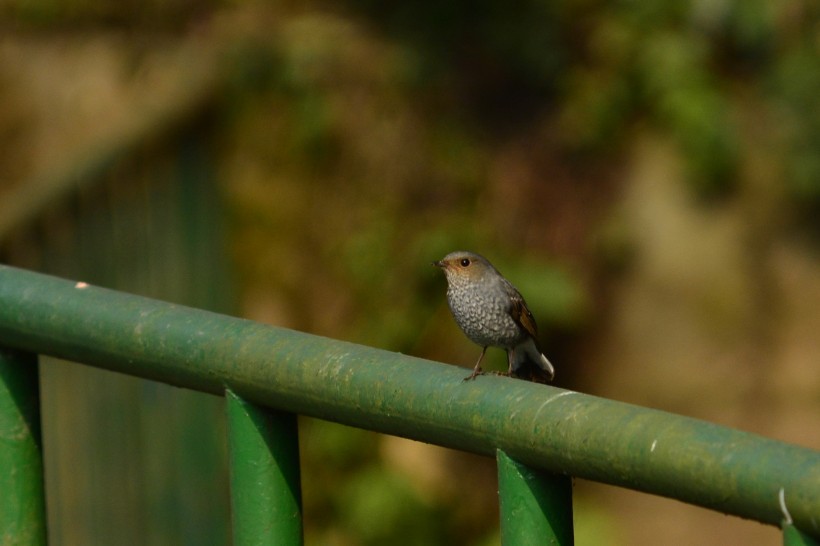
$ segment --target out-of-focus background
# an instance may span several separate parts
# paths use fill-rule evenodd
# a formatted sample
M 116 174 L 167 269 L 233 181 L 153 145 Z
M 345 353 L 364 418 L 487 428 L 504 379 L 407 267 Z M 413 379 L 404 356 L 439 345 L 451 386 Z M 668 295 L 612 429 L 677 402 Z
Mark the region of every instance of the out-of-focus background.
M 445 304 L 443 276 L 428 264 L 454 249 L 484 253 L 523 292 L 539 322 L 545 352 L 556 366 L 558 386 L 705 419 L 820 450 L 820 9 L 809 1 L 606 2 L 599 0 L 440 3 L 192 1 L 4 0 L 0 5 L 0 260 L 130 291 L 240 315 L 260 321 L 469 367 L 479 351 L 458 331 Z M 45 359 L 42 368 L 50 540 L 56 545 L 218 545 L 230 543 L 223 410 L 221 399 Z M 480 546 L 498 543 L 495 461 L 304 418 L 300 427 L 307 544 L 334 546 L 460 544 Z M 778 530 L 671 501 L 576 480 L 575 501 L 578 545 L 780 544 Z M 505 355 L 492 349 L 489 366 L 504 369 Z

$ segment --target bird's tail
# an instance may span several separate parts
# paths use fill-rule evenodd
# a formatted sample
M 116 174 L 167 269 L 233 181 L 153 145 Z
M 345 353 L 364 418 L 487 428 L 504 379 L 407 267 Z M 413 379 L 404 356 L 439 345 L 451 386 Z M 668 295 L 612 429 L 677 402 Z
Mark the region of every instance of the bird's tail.
M 509 352 L 510 364 L 510 371 L 511 375 L 523 379 L 541 383 L 551 382 L 555 374 L 553 366 L 540 350 L 532 337 L 528 339 Z

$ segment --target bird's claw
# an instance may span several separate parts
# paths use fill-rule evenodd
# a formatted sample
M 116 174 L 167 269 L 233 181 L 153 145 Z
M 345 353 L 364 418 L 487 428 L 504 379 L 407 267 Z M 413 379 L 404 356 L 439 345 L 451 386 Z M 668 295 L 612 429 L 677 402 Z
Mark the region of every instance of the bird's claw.
M 476 377 L 480 375 L 484 375 L 485 373 L 481 368 L 477 368 L 473 370 L 473 371 L 470 375 L 464 378 L 463 381 L 467 381 L 475 379 Z

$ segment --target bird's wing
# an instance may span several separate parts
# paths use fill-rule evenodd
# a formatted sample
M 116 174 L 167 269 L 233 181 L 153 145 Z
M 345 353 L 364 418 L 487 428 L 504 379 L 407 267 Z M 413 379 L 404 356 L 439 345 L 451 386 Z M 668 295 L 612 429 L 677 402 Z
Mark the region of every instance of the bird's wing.
M 532 314 L 529 310 L 522 296 L 514 288 L 511 294 L 511 306 L 510 313 L 514 321 L 527 331 L 533 338 L 537 338 L 537 326 L 534 318 Z

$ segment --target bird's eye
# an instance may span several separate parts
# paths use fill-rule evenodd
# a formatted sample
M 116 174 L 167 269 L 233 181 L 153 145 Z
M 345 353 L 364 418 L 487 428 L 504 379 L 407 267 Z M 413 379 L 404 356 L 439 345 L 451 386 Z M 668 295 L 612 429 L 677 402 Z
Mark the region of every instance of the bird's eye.
M 466 258 L 462 258 L 464 259 L 461 259 L 460 264 L 463 267 L 467 267 L 469 266 L 471 262 L 470 259 Z

